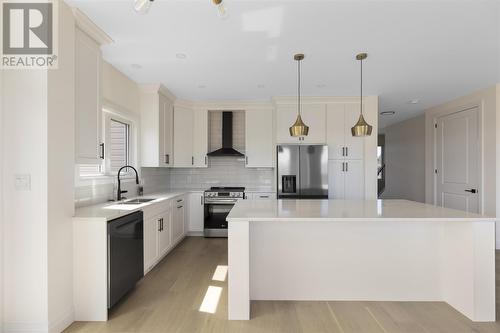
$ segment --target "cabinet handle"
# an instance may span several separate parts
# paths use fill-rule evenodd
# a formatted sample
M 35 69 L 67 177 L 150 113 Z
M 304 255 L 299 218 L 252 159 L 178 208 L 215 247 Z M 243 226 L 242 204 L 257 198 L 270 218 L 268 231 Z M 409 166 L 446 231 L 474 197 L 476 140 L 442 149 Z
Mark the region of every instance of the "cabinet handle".
M 203 207 L 203 196 L 201 196 L 200 199 L 200 203 Z
M 105 158 L 105 145 L 106 144 L 102 143 L 99 145 L 100 149 L 100 158 L 103 159 Z
M 181 206 L 177 206 L 177 209 L 183 208 L 182 204 Z
M 192 165 L 194 165 L 194 157 L 192 155 Z
M 158 232 L 161 232 L 161 219 L 156 220 L 158 221 Z
M 207 156 L 205 156 L 205 165 L 207 165 Z
M 345 155 L 345 147 L 342 147 L 342 157 L 346 156 Z
M 183 201 L 183 199 L 180 199 L 176 201 L 178 202 L 178 203 Z
M 269 196 L 267 195 L 261 195 L 260 198 L 269 198 Z
M 348 156 L 348 147 L 344 148 L 346 149 L 346 155 L 344 156 Z
M 342 172 L 346 171 L 345 170 L 345 162 L 342 162 Z
M 248 156 L 245 156 L 245 162 L 247 166 L 248 164 Z
M 348 172 L 348 162 L 344 163 L 346 164 L 346 170 L 344 171 Z
M 165 157 L 165 164 L 169 164 L 169 154 L 166 154 Z

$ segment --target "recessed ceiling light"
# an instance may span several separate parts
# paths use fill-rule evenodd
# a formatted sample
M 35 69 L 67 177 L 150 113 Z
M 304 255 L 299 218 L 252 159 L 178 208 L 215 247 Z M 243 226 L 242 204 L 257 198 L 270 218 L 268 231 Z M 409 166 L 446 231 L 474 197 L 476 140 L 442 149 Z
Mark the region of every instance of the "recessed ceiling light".
M 413 100 L 409 100 L 408 103 L 409 104 L 418 104 L 419 103 L 419 99 L 411 99 Z
M 394 115 L 395 113 L 395 111 L 384 111 L 379 114 L 381 115 L 385 115 L 383 116 L 388 115 Z
M 188 56 L 184 53 L 177 53 L 176 56 L 177 59 L 186 59 L 187 57 Z
M 317 84 L 316 87 L 318 88 L 322 88 L 326 87 L 326 84 Z
M 258 84 L 257 87 L 259 88 L 263 88 L 266 86 L 263 84 Z
M 143 67 L 141 65 L 137 64 L 131 64 L 131 67 L 134 69 L 140 69 Z
M 206 88 L 206 85 L 198 85 L 199 90 L 200 89 L 202 89 Z

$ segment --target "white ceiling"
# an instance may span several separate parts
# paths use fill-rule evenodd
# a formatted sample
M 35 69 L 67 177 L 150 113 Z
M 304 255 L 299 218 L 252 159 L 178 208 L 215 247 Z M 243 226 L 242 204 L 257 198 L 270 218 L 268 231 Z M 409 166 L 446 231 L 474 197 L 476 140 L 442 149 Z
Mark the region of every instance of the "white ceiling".
M 306 1 L 226 0 L 229 16 L 226 20 L 219 19 L 210 0 L 156 0 L 147 15 L 137 15 L 132 8 L 133 0 L 65 0 L 71 5 L 78 7 L 114 39 L 115 43 L 103 47 L 104 58 L 138 83 L 162 83 L 180 98 L 192 100 L 266 100 L 274 96 L 292 96 L 296 94 L 296 64 L 293 60 L 293 53 L 302 52 L 306 55 L 303 65 L 303 93 L 307 96 L 350 96 L 359 94 L 359 63 L 354 60 L 355 53 L 367 51 L 369 56 L 365 63 L 365 94 L 380 95 L 380 111 L 395 110 L 397 115 L 380 117 L 380 128 L 419 114 L 422 110 L 498 82 L 500 70 L 500 6 L 497 1 L 472 0 L 468 1 L 380 1 L 374 0 L 330 1 L 312 0 Z M 177 59 L 177 53 L 187 54 L 186 59 Z M 420 99 L 419 103 L 414 105 L 407 102 L 412 99 Z M 140 64 L 141 69 L 134 68 L 131 64 Z

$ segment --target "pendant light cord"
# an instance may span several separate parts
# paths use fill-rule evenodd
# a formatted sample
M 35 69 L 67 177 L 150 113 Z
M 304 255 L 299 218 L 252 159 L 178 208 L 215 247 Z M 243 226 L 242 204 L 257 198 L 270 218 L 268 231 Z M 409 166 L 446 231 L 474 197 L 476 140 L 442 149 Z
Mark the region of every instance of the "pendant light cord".
M 360 83 L 360 93 L 361 91 L 360 98 L 360 113 L 362 116 L 363 112 L 363 59 L 360 60 L 361 64 L 361 68 L 360 75 L 361 76 Z
M 298 60 L 298 111 L 299 117 L 301 114 L 301 60 Z

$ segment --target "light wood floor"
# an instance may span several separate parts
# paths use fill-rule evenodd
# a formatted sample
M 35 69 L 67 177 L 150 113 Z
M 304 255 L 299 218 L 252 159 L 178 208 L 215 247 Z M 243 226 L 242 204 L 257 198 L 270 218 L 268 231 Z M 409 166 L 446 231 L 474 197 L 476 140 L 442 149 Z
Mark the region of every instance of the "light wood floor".
M 216 282 L 211 279 L 217 265 L 227 265 L 227 239 L 206 239 L 199 237 L 189 237 L 184 241 L 138 284 L 134 291 L 111 312 L 109 321 L 105 323 L 93 323 L 77 322 L 70 326 L 65 332 L 237 332 L 263 332 L 282 333 L 301 332 L 380 333 L 403 332 L 443 332 L 450 333 L 473 332 L 500 332 L 500 323 L 473 323 L 445 303 L 435 302 L 294 302 L 256 301 L 252 302 L 252 321 L 227 321 L 227 282 Z M 198 312 L 208 286 L 218 286 L 224 288 L 215 314 Z M 497 292 L 500 286 L 500 251 L 497 255 Z

